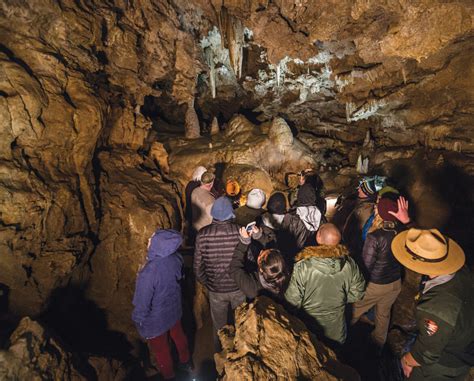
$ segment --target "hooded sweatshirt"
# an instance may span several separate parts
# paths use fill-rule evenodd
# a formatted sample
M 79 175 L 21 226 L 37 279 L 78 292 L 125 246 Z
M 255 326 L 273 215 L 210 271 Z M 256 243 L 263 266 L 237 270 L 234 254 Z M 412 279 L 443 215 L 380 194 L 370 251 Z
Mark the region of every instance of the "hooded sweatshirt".
M 327 245 L 305 247 L 298 255 L 291 279 L 285 295 L 286 300 L 295 307 L 303 309 L 312 319 L 308 324 L 311 329 L 329 339 L 342 344 L 346 338 L 346 325 L 344 315 L 346 303 L 352 303 L 363 298 L 365 287 L 365 280 L 356 263 L 349 255 L 347 248 L 342 245 L 331 246 Z
M 318 230 L 321 223 L 322 215 L 320 211 L 316 205 L 316 200 L 317 196 L 315 191 L 313 187 L 309 184 L 304 184 L 298 192 L 297 201 L 296 213 L 303 222 L 307 230 L 311 232 L 314 232 Z
M 147 262 L 137 277 L 135 292 L 133 300 L 134 309 L 132 315 L 132 319 L 135 323 L 139 334 L 146 340 L 160 335 L 168 331 L 182 316 L 181 292 L 180 283 L 182 276 L 182 257 L 177 253 L 182 241 L 181 234 L 174 230 L 164 230 L 158 229 L 150 240 L 147 257 Z

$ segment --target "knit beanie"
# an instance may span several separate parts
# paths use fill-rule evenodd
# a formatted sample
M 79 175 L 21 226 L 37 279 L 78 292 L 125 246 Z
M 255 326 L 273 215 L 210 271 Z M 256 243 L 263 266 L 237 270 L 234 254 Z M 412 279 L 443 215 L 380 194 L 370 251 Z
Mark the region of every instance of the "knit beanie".
M 235 217 L 230 199 L 224 196 L 217 198 L 212 206 L 211 211 L 211 216 L 215 219 L 219 221 L 226 221 Z
M 202 166 L 198 166 L 194 171 L 192 175 L 192 180 L 197 181 L 201 181 L 201 179 L 202 175 L 208 170 L 204 167 Z
M 269 213 L 274 214 L 278 214 L 280 215 L 285 214 L 286 210 L 286 199 L 284 194 L 280 192 L 275 192 L 277 193 L 272 194 L 269 199 L 267 205 L 267 209 Z
M 380 176 L 374 176 L 370 177 L 365 177 L 360 181 L 359 186 L 362 191 L 368 196 L 373 196 L 385 186 L 386 177 Z
M 398 212 L 398 206 L 397 202 L 388 198 L 382 198 L 378 201 L 377 206 L 377 211 L 380 217 L 385 221 L 394 221 L 392 222 L 398 221 L 396 217 L 389 213 L 389 211 L 396 212 L 394 213 Z
M 302 185 L 298 191 L 297 196 L 297 205 L 300 206 L 312 206 L 316 204 L 316 198 L 317 200 L 316 192 L 313 186 L 310 184 L 306 183 Z
M 215 179 L 215 175 L 211 172 L 209 171 L 207 171 L 203 173 L 201 177 L 201 184 L 210 184 Z
M 385 186 L 385 187 L 381 189 L 378 193 L 379 197 L 382 198 L 388 198 L 394 201 L 397 201 L 400 196 L 400 192 L 396 189 L 390 186 Z
M 265 204 L 266 198 L 265 193 L 260 189 L 257 188 L 253 189 L 248 193 L 247 198 L 246 205 L 251 208 L 256 209 L 260 209 Z

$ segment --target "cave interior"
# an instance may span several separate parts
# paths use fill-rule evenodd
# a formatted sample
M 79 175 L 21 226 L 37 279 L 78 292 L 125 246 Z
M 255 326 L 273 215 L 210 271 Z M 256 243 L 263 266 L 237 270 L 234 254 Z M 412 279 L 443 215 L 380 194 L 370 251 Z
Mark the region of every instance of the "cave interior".
M 137 272 L 144 260 L 148 240 L 156 228 L 186 230 L 184 189 L 197 165 L 215 170 L 220 180 L 237 179 L 244 194 L 257 186 L 269 196 L 274 190 L 287 191 L 299 170 L 313 167 L 322 179 L 328 201 L 354 190 L 361 175 L 386 175 L 409 201 L 411 215 L 419 227 L 439 229 L 462 245 L 472 269 L 474 210 L 474 3 L 470 0 L 330 0 L 209 0 L 106 0 L 4 0 L 0 5 L 0 372 L 12 378 L 41 373 L 41 379 L 139 379 L 144 376 L 144 346 L 130 318 Z M 27 317 L 42 324 L 49 336 L 33 326 L 31 335 L 52 345 L 34 347 L 36 359 L 54 357 L 51 346 L 62 348 L 54 360 L 37 361 L 33 367 L 12 360 L 13 330 Z M 192 247 L 184 251 L 187 275 L 184 316 L 187 333 L 194 337 L 192 314 Z M 202 365 L 199 381 L 213 372 L 212 354 L 206 350 L 206 333 L 198 333 L 192 341 L 196 362 Z M 408 319 L 407 307 L 400 307 L 397 318 Z

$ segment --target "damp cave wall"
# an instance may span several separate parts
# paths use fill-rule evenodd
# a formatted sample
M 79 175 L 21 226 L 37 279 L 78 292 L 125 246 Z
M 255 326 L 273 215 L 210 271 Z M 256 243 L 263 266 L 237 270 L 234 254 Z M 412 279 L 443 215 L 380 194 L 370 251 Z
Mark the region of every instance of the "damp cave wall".
M 9 289 L 9 311 L 16 316 L 37 315 L 46 309 L 52 291 L 71 284 L 85 289 L 88 297 L 106 311 L 110 327 L 134 336 L 129 317 L 136 273 L 144 258 L 147 239 L 157 226 L 182 229 L 182 189 L 194 166 L 214 164 L 229 156 L 238 165 L 243 155 L 203 154 L 196 163 L 191 155 L 180 156 L 172 149 L 191 150 L 198 145 L 208 146 L 208 137 L 190 141 L 182 140 L 188 105 L 193 104 L 205 132 L 215 116 L 223 130 L 235 113 L 247 111 L 255 123 L 267 122 L 280 115 L 292 126 L 301 144 L 314 153 L 315 164 L 325 163 L 339 172 L 327 172 L 332 177 L 352 177 L 359 154 L 370 158 L 370 164 L 390 168 L 389 162 L 417 157 L 444 161 L 458 169 L 472 185 L 474 144 L 472 128 L 474 108 L 474 65 L 473 3 L 469 1 L 285 1 L 169 1 L 16 1 L 6 0 L 0 6 L 0 201 L 0 282 Z M 152 142 L 175 130 L 174 140 L 159 147 L 158 157 L 149 154 Z M 423 190 L 413 186 L 412 192 L 420 197 Z

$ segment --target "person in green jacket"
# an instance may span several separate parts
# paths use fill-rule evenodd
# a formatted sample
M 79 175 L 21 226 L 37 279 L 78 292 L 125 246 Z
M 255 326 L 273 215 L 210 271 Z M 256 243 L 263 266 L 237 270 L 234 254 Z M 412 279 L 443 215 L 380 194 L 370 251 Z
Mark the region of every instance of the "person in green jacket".
M 428 381 L 465 380 L 474 361 L 474 274 L 464 267 L 465 257 L 463 250 L 455 241 L 444 236 L 436 229 L 425 230 L 411 229 L 397 235 L 392 242 L 392 250 L 396 259 L 407 268 L 425 276 L 426 281 L 422 285 L 416 308 L 417 337 L 409 352 L 405 353 L 401 359 L 401 364 L 406 378 L 410 381 L 424 380 Z
M 306 247 L 297 255 L 293 273 L 284 298 L 293 306 L 304 311 L 310 317 L 308 328 L 314 332 L 326 338 L 329 343 L 343 344 L 346 339 L 347 331 L 344 313 L 347 303 L 353 303 L 359 300 L 364 296 L 365 284 L 364 278 L 356 263 L 349 255 L 348 249 L 340 243 L 342 235 L 335 225 L 328 223 L 321 226 L 316 235 L 317 246 Z

